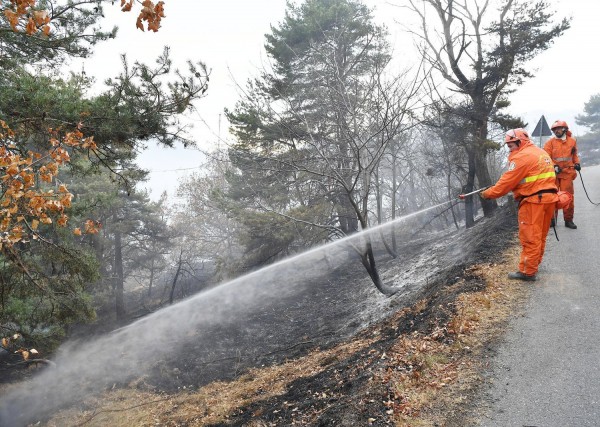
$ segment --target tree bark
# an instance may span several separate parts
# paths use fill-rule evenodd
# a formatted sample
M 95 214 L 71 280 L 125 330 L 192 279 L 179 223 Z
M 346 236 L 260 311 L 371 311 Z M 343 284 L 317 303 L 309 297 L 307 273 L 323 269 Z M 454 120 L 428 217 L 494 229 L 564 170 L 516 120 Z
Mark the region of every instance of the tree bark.
M 154 277 L 155 271 L 154 273 L 155 268 L 154 267 L 155 261 L 153 258 L 151 261 L 150 272 L 150 274 L 148 290 L 148 297 L 151 297 L 153 284 Z
M 487 128 L 488 124 L 488 120 L 478 120 L 475 124 L 475 138 L 474 159 L 476 176 L 480 187 L 486 187 L 492 185 L 492 181 L 490 175 L 486 159 L 486 152 L 485 143 L 487 139 L 488 132 Z M 496 200 L 483 200 L 481 201 L 483 212 L 485 217 L 491 217 L 498 206 Z M 483 105 L 480 109 L 485 110 Z M 483 94 L 480 95 L 483 99 Z
M 170 292 L 169 300 L 169 304 L 172 305 L 174 301 L 174 294 L 176 286 L 177 281 L 180 274 L 183 262 L 182 252 L 181 251 L 178 262 L 176 273 L 173 280 Z
M 367 241 L 365 250 L 361 254 L 361 261 L 363 265 L 369 274 L 372 281 L 379 291 L 385 295 L 390 296 L 398 291 L 384 284 L 379 275 L 378 272 L 370 238 L 366 237 Z
M 122 237 L 120 231 L 115 232 L 115 253 L 114 257 L 115 275 L 115 299 L 116 317 L 118 321 L 125 319 L 126 314 L 124 300 L 124 275 L 123 270 L 122 247 Z
M 468 164 L 467 183 L 465 187 L 465 193 L 472 192 L 474 188 L 475 174 L 475 156 L 472 149 L 467 148 L 468 160 Z M 470 228 L 475 224 L 474 217 L 474 210 L 473 195 L 465 197 L 465 222 L 466 228 Z

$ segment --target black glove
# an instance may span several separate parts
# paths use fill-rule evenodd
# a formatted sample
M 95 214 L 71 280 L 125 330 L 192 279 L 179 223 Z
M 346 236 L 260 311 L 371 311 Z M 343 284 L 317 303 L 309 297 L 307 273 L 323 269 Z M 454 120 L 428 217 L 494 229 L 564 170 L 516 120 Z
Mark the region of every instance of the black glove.
M 579 163 L 575 163 L 574 165 L 574 169 L 577 171 L 580 171 L 581 169 L 581 167 Z
M 554 169 L 556 174 L 559 175 L 562 170 L 558 165 L 554 165 Z
M 483 200 L 487 200 L 487 199 L 483 194 L 484 190 L 485 191 L 492 187 L 490 186 L 488 186 L 486 187 L 480 191 L 478 193 L 479 197 Z

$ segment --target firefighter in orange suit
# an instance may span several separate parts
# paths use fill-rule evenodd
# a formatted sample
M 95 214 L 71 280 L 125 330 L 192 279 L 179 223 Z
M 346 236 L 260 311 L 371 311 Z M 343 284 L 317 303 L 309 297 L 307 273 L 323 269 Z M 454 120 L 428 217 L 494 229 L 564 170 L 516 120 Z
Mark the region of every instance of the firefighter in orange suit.
M 577 176 L 577 171 L 581 171 L 580 162 L 577 152 L 576 140 L 568 129 L 567 122 L 558 120 L 554 122 L 551 129 L 555 136 L 547 141 L 544 146 L 544 149 L 552 159 L 557 177 L 557 185 L 560 190 L 574 194 L 574 187 L 573 182 Z M 565 226 L 571 229 L 578 229 L 573 221 L 574 215 L 574 200 L 563 211 Z M 556 211 L 552 223 L 553 226 L 558 215 L 558 211 Z
M 515 199 L 519 204 L 518 214 L 519 230 L 519 237 L 522 247 L 519 266 L 519 271 L 508 274 L 509 279 L 529 281 L 534 281 L 545 250 L 546 238 L 558 199 L 557 192 L 556 178 L 552 160 L 546 152 L 532 143 L 527 133 L 523 128 L 509 130 L 506 134 L 505 141 L 510 151 L 508 158 L 509 163 L 508 169 L 500 178 L 497 183 L 481 192 L 480 196 L 485 199 L 494 199 L 502 196 L 512 191 Z

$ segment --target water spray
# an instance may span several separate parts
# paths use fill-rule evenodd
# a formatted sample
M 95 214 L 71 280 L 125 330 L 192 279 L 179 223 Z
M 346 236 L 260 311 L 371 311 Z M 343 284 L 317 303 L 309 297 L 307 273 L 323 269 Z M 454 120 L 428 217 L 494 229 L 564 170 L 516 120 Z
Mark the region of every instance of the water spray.
M 309 335 L 315 347 L 353 334 L 382 317 L 391 301 L 358 280 L 344 293 L 329 293 L 330 285 L 328 274 L 356 261 L 354 247 L 376 242 L 385 230 L 393 233 L 395 226 L 429 212 L 460 201 L 452 199 L 332 242 L 326 243 L 203 291 L 187 299 L 153 313 L 106 335 L 85 340 L 64 343 L 55 353 L 52 366 L 0 396 L 0 426 L 22 427 L 36 423 L 62 408 L 80 404 L 85 396 L 92 396 L 144 377 L 177 384 L 197 386 L 230 378 L 242 369 L 259 366 L 277 359 L 276 354 L 295 347 Z M 415 262 L 415 268 L 386 278 L 391 287 L 402 291 L 400 298 L 429 283 L 436 271 L 429 272 L 428 256 Z M 449 268 L 476 247 L 455 245 L 447 260 L 434 259 L 438 268 Z M 170 362 L 178 359 L 180 353 L 193 354 L 193 368 L 190 373 L 170 369 Z M 324 307 L 318 315 L 309 315 L 315 294 Z M 279 332 L 263 327 L 268 316 L 270 325 L 277 325 Z M 469 194 L 460 194 L 460 199 L 483 190 L 479 189 Z M 273 340 L 275 331 L 280 338 Z M 407 233 L 413 229 L 407 224 Z
M 396 232 L 395 226 L 458 200 L 452 199 L 334 241 L 313 248 L 211 288 L 144 317 L 131 324 L 103 336 L 64 343 L 53 356 L 54 365 L 0 395 L 0 426 L 22 427 L 36 423 L 60 409 L 81 403 L 83 399 L 142 378 L 150 382 L 155 381 L 178 385 L 200 386 L 216 380 L 226 380 L 234 377 L 242 370 L 279 360 L 309 336 L 306 348 L 315 347 L 348 337 L 384 316 L 390 304 L 395 303 L 362 282 L 368 280 L 366 276 L 344 284 L 344 291 L 334 290 L 329 275 L 357 261 L 354 246 L 363 247 L 367 242 L 378 245 L 383 251 L 383 243 L 379 243 L 382 234 Z M 384 278 L 403 298 L 430 282 L 436 271 L 430 269 L 433 253 L 415 261 L 415 268 Z M 452 254 L 446 260 L 435 259 L 437 268 L 448 268 L 470 252 L 459 245 L 454 247 Z M 181 358 L 180 354 L 192 355 L 190 372 L 173 370 L 171 363 Z M 312 304 L 318 299 L 322 307 L 318 314 L 313 313 Z M 405 233 L 412 231 L 412 226 L 407 224 Z

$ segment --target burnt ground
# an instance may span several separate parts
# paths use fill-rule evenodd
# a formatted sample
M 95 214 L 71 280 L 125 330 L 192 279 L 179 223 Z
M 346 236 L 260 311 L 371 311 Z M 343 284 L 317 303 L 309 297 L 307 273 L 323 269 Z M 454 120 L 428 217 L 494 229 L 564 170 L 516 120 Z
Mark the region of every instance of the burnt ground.
M 396 354 L 399 337 L 430 336 L 428 344 L 452 345 L 456 339 L 455 332 L 447 325 L 457 313 L 457 301 L 462 295 L 482 290 L 486 286 L 480 275 L 472 272 L 471 265 L 496 263 L 500 254 L 515 243 L 516 224 L 514 214 L 503 207 L 493 218 L 481 220 L 469 230 L 422 234 L 420 238 L 405 239 L 398 257 L 392 258 L 380 248 L 378 266 L 385 282 L 401 289 L 388 299 L 377 292 L 360 264 L 351 259 L 333 266 L 327 274 L 308 280 L 309 285 L 296 285 L 293 292 L 276 292 L 277 288 L 267 290 L 267 297 L 252 309 L 240 312 L 232 311 L 227 320 L 203 326 L 201 338 L 195 332 L 173 352 L 161 354 L 140 377 L 122 376 L 116 385 L 155 395 L 175 397 L 198 392 L 215 381 L 252 382 L 262 375 L 257 372 L 319 355 L 317 367 L 305 368 L 298 377 L 286 376 L 285 391 L 273 394 L 269 382 L 256 387 L 253 398 L 237 401 L 227 416 L 203 419 L 196 413 L 167 420 L 161 425 L 268 425 L 281 426 L 294 425 L 345 426 L 368 425 L 398 425 L 398 414 L 415 415 L 419 410 L 404 403 L 397 385 L 390 387 L 390 377 L 407 372 L 418 380 L 422 362 L 386 359 L 385 354 Z M 457 415 L 445 414 L 445 425 L 463 425 L 463 412 Z M 76 409 L 88 415 L 103 404 L 93 400 Z M 343 345 L 351 346 L 351 351 L 337 351 Z M 281 277 L 278 283 L 292 281 L 292 277 Z M 63 407 L 86 399 L 79 395 L 80 399 L 66 403 Z M 50 415 L 36 415 L 31 421 Z M 51 425 L 69 425 L 68 421 Z
M 316 348 L 327 349 L 355 335 L 365 328 L 384 319 L 424 298 L 432 298 L 434 304 L 444 304 L 434 298 L 454 299 L 455 295 L 438 296 L 440 289 L 468 277 L 464 270 L 475 263 L 495 261 L 495 256 L 512 242 L 516 228 L 514 216 L 506 208 L 493 218 L 483 220 L 470 230 L 452 230 L 441 233 L 424 233 L 418 238 L 406 239 L 399 249 L 397 257 L 393 258 L 380 247 L 378 251 L 378 267 L 385 282 L 399 286 L 400 292 L 389 298 L 383 297 L 369 280 L 363 267 L 357 259 L 349 258 L 343 264 L 334 266 L 328 274 L 307 280 L 308 284 L 297 284 L 294 292 L 278 292 L 277 287 L 272 291 L 273 297 L 260 303 L 257 308 L 243 312 L 232 311 L 230 319 L 209 326 L 203 325 L 203 330 L 196 340 L 187 340 L 177 352 L 166 356 L 156 363 L 144 380 L 148 388 L 168 392 L 197 388 L 216 380 L 234 380 L 252 368 L 272 365 L 303 356 Z M 429 312 L 425 311 L 418 317 L 408 320 L 412 328 L 431 328 L 428 322 Z M 409 326 L 404 325 L 391 331 L 390 339 Z M 468 291 L 470 286 L 478 286 L 471 283 L 453 293 Z M 442 314 L 436 313 L 430 317 L 439 318 Z
M 396 302 L 396 312 L 362 331 L 356 337 L 357 341 L 365 340 L 370 343 L 346 356 L 328 356 L 321 362 L 327 366 L 317 374 L 299 378 L 290 382 L 285 393 L 265 399 L 260 399 L 246 406 L 238 407 L 225 421 L 199 425 L 230 426 L 271 425 L 276 426 L 299 425 L 330 426 L 383 426 L 406 425 L 463 426 L 469 425 L 470 408 L 463 402 L 460 408 L 453 407 L 432 423 L 418 421 L 419 409 L 412 410 L 398 403 L 398 391 L 390 387 L 390 370 L 407 370 L 414 374 L 416 368 L 411 361 L 392 359 L 399 337 L 416 335 L 430 337 L 451 346 L 455 340 L 454 331 L 448 331 L 448 324 L 457 313 L 457 298 L 467 293 L 482 291 L 486 286 L 480 274 L 470 271 L 473 264 L 495 264 L 502 253 L 515 244 L 516 223 L 514 217 L 507 208 L 493 219 L 485 220 L 474 229 L 461 236 L 469 241 L 468 250 L 462 253 L 455 264 L 438 271 L 434 280 L 430 280 L 426 286 L 412 292 L 400 302 Z M 447 241 L 435 243 L 431 242 L 419 249 L 438 260 L 452 257 L 453 251 Z M 398 417 L 390 416 L 398 413 L 417 416 L 415 423 L 399 421 Z M 393 262 L 382 264 L 382 270 L 389 271 L 395 268 Z M 493 355 L 495 342 L 488 342 L 485 351 Z M 469 391 L 476 394 L 477 386 Z M 449 408 L 442 405 L 441 412 Z M 381 355 L 391 355 L 389 360 Z M 257 418 L 265 423 L 256 423 Z M 451 241 L 457 237 L 448 236 Z

